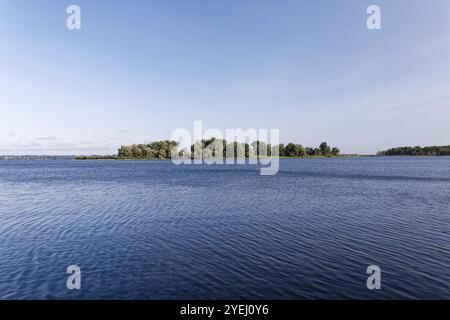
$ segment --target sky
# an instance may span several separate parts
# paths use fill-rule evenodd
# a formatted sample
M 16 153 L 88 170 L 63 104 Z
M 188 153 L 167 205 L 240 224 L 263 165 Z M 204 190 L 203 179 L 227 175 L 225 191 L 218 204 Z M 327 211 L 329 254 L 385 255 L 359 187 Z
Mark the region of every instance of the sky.
M 347 153 L 372 154 L 389 147 L 409 145 L 450 145 L 450 1 L 366 0 L 154 0 L 150 1 L 100 0 L 0 0 L 0 154 L 114 154 L 122 144 L 141 143 L 170 138 L 173 131 L 179 128 L 193 129 L 195 119 L 203 122 L 204 128 L 280 129 L 280 141 L 317 147 L 323 140 Z M 81 8 L 81 30 L 70 30 L 66 28 L 67 6 L 75 4 Z M 373 3 L 381 8 L 381 30 L 370 30 L 366 27 L 367 7 Z

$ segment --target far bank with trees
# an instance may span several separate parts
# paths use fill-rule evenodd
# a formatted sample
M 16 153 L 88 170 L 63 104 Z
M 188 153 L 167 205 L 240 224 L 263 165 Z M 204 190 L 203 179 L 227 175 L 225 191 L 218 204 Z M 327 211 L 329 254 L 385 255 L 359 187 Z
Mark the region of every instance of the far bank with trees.
M 337 157 L 342 154 L 339 148 L 329 146 L 326 142 L 322 142 L 317 148 L 307 147 L 295 143 L 281 144 L 274 146 L 261 141 L 255 141 L 249 144 L 248 143 L 228 142 L 223 139 L 210 138 L 199 141 L 192 145 L 189 150 L 184 149 L 177 152 L 180 157 L 193 158 L 197 158 L 201 157 L 205 158 L 218 156 L 217 152 L 222 152 L 224 158 L 228 156 L 232 155 L 236 158 L 241 157 L 249 158 L 250 157 L 267 157 L 276 156 L 293 158 L 296 157 Z M 171 159 L 172 152 L 177 149 L 178 145 L 176 141 L 163 140 L 144 144 L 123 145 L 119 148 L 117 156 L 103 157 L 99 157 L 105 159 L 133 159 L 142 160 L 165 159 Z M 84 156 L 77 159 L 94 159 L 97 157 Z
M 422 147 L 418 146 L 412 147 L 400 147 L 392 148 L 384 151 L 380 151 L 376 154 L 379 156 L 450 156 L 450 145 L 445 146 L 432 146 Z

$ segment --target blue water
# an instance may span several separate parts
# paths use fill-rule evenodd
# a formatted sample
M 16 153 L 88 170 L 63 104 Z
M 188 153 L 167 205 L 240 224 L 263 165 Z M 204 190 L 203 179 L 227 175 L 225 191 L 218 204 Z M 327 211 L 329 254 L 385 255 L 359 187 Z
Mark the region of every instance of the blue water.
M 200 166 L 176 166 L 168 161 L 0 161 L 0 299 L 244 299 L 450 298 L 450 157 L 394 158 L 282 159 L 278 176 L 260 176 L 258 167 L 246 165 Z M 74 263 L 82 269 L 81 290 L 68 290 L 66 268 Z M 373 263 L 381 268 L 381 290 L 368 290 L 366 268 Z

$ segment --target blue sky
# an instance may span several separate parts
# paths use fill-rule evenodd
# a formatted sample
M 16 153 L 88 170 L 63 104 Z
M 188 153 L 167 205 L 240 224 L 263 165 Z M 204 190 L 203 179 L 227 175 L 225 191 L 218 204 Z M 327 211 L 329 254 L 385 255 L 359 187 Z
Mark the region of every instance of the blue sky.
M 338 146 L 346 153 L 372 153 L 392 146 L 450 144 L 450 2 L 446 0 L 420 1 L 405 0 L 387 1 L 346 0 L 342 1 L 258 0 L 108 1 L 0 0 L 0 154 L 113 154 L 120 145 L 169 138 L 173 130 L 180 128 L 193 129 L 193 120 L 203 120 L 205 128 L 279 128 L 282 142 L 292 141 L 308 146 L 317 146 L 322 140 Z M 66 28 L 66 9 L 71 3 L 81 6 L 82 30 L 70 31 Z M 380 5 L 382 15 L 382 30 L 371 31 L 366 28 L 366 9 L 371 4 Z

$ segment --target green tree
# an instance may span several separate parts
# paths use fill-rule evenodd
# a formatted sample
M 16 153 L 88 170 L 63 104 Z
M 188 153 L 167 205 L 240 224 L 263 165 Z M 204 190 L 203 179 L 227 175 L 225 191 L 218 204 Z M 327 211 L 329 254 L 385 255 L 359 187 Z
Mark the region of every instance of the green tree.
M 286 156 L 290 157 L 294 157 L 298 155 L 299 149 L 298 145 L 297 145 L 293 143 L 288 143 L 286 146 L 284 151 Z
M 252 142 L 251 145 L 253 149 L 254 154 L 257 155 L 264 155 L 262 156 L 268 155 L 268 145 L 264 142 L 256 140 L 257 141 Z
M 306 147 L 305 149 L 306 151 L 306 155 L 310 156 L 314 156 L 315 154 L 314 149 L 310 147 Z
M 326 142 L 322 142 L 319 147 L 320 151 L 321 149 L 321 154 L 324 155 L 330 155 L 331 153 L 331 149 L 327 144 Z
M 301 145 L 298 145 L 298 151 L 297 155 L 301 157 L 303 157 L 307 155 L 306 153 L 306 149 Z
M 281 156 L 286 156 L 285 148 L 284 144 L 279 144 L 279 145 L 274 147 L 274 148 L 278 148 L 278 155 Z M 273 150 L 272 153 L 273 154 L 274 154 Z
M 331 152 L 333 156 L 339 156 L 341 152 L 339 148 L 335 147 L 333 147 Z

